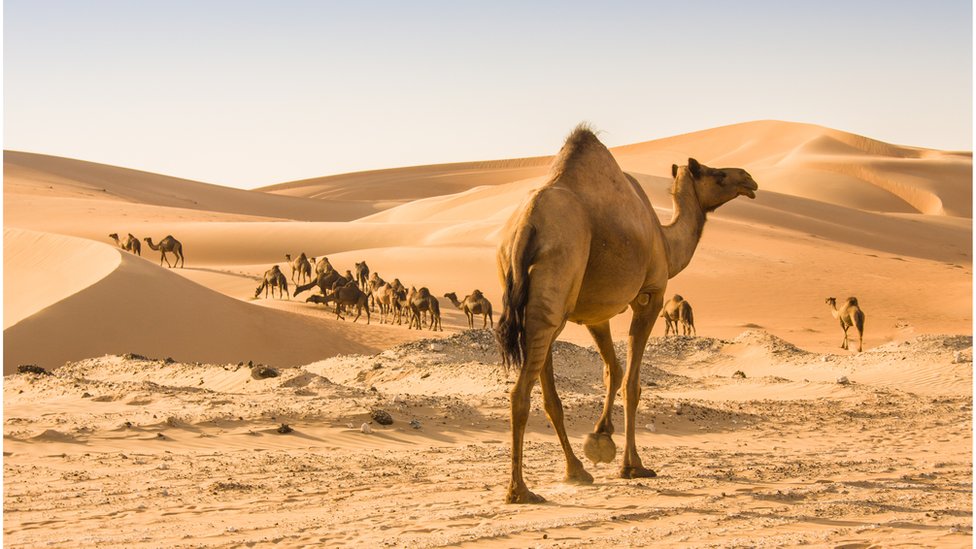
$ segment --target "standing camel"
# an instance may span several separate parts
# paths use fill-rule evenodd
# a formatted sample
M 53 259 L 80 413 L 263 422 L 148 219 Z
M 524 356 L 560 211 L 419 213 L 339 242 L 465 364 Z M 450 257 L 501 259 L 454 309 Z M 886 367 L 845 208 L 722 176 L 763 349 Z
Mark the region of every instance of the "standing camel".
M 124 241 L 120 241 L 119 237 L 117 233 L 113 233 L 107 236 L 113 239 L 120 248 L 136 255 L 141 256 L 141 244 L 137 237 L 134 237 L 130 232 Z
M 287 279 L 280 269 L 278 265 L 274 265 L 273 267 L 264 273 L 262 282 L 255 291 L 255 298 L 257 298 L 263 290 L 265 294 L 264 298 L 267 298 L 269 287 L 272 298 L 274 298 L 274 289 L 278 288 L 279 298 L 288 297 L 288 288 Z
M 167 251 L 172 253 L 177 257 L 174 261 L 174 265 L 178 264 L 182 268 L 184 264 L 183 250 L 181 242 L 169 235 L 160 241 L 158 245 L 153 244 L 151 237 L 145 237 L 144 239 L 153 251 L 161 251 L 161 259 L 160 266 L 162 266 L 164 259 L 168 267 L 173 268 L 166 256 Z
M 749 174 L 740 168 L 713 169 L 689 158 L 687 166 L 672 165 L 674 213 L 670 224 L 662 226 L 644 191 L 633 177 L 624 174 L 607 148 L 582 124 L 571 134 L 553 162 L 548 182 L 532 193 L 505 225 L 498 251 L 498 271 L 504 290 L 504 310 L 496 331 L 504 363 L 521 369 L 511 393 L 512 467 L 506 501 L 510 503 L 539 503 L 545 499 L 529 491 L 523 479 L 522 466 L 524 432 L 530 409 L 532 389 L 537 379 L 541 382 L 544 407 L 566 456 L 566 482 L 588 484 L 594 481 L 573 452 L 565 429 L 562 405 L 556 392 L 551 346 L 568 321 L 585 324 L 595 340 L 605 364 L 606 396 L 602 415 L 584 443 L 584 454 L 594 462 L 612 462 L 615 456 L 612 416 L 614 396 L 623 383 L 625 448 L 619 477 L 630 479 L 657 475 L 643 465 L 636 448 L 636 414 L 640 392 L 639 372 L 646 342 L 663 303 L 667 282 L 689 264 L 702 234 L 707 213 L 743 194 L 753 199 L 758 186 Z M 618 365 L 608 320 L 629 308 L 634 312 L 629 332 L 626 374 Z
M 672 329 L 677 336 L 679 324 L 683 335 L 697 335 L 694 325 L 694 321 L 693 310 L 689 302 L 679 295 L 675 294 L 672 299 L 664 303 L 659 317 L 664 318 L 666 323 L 666 338 Z
M 856 328 L 859 338 L 858 352 L 862 352 L 863 348 L 863 334 L 865 315 L 860 308 L 856 297 L 849 297 L 842 308 L 838 311 L 835 297 L 829 297 L 824 300 L 830 307 L 832 316 L 840 321 L 840 325 L 844 332 L 844 339 L 840 348 L 847 350 L 849 347 L 848 329 L 852 326 Z
M 491 303 L 486 299 L 480 290 L 475 289 L 472 294 L 465 297 L 463 301 L 459 301 L 456 294 L 453 292 L 443 295 L 450 300 L 454 306 L 462 310 L 465 314 L 468 321 L 469 329 L 474 329 L 474 315 L 483 315 L 483 329 L 488 327 L 489 321 L 491 324 L 491 328 L 494 328 Z
M 355 279 L 361 290 L 365 292 L 367 291 L 367 285 L 370 275 L 370 271 L 368 266 L 365 261 L 355 263 L 354 267 L 355 269 Z
M 421 312 L 430 312 L 430 319 L 428 328 L 435 331 L 439 330 L 443 331 L 441 324 L 441 318 L 438 299 L 431 295 L 428 288 L 423 287 L 415 291 L 411 290 L 412 297 L 409 297 L 411 314 L 410 328 L 415 324 L 419 331 L 422 327 L 422 321 Z
M 285 257 L 291 267 L 291 281 L 297 285 L 302 284 L 302 280 L 309 281 L 311 278 L 311 272 L 312 266 L 304 251 L 294 260 L 292 260 L 290 254 L 285 254 Z
M 370 324 L 370 311 L 367 305 L 367 295 L 361 291 L 355 281 L 351 281 L 344 286 L 338 287 L 332 294 L 325 296 L 312 295 L 306 299 L 306 302 L 311 302 L 325 304 L 335 300 L 335 311 L 338 319 L 345 320 L 341 315 L 341 309 L 346 306 L 355 307 L 357 312 L 354 322 L 358 321 L 364 309 L 367 317 L 367 324 Z

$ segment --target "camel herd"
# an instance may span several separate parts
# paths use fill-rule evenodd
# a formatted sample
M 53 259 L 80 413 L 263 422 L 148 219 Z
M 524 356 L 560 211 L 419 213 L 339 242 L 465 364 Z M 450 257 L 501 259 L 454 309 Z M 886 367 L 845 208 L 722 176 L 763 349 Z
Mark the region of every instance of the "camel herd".
M 183 267 L 184 263 L 182 243 L 170 235 L 166 235 L 158 244 L 154 244 L 151 237 L 146 237 L 143 239 L 153 251 L 161 251 L 161 256 L 160 267 L 165 260 L 167 267 L 172 268 L 175 266 Z M 120 248 L 136 255 L 141 256 L 141 245 L 138 238 L 129 233 L 124 240 L 121 241 L 117 233 L 113 233 L 108 236 L 113 239 Z M 166 255 L 168 251 L 175 256 L 174 263 L 171 265 Z
M 380 322 L 401 325 L 405 318 L 409 329 L 422 329 L 425 325 L 429 330 L 442 331 L 440 303 L 427 287 L 407 287 L 397 278 L 388 283 L 375 272 L 371 273 L 366 261 L 355 263 L 354 270 L 347 270 L 341 275 L 325 256 L 317 260 L 302 253 L 293 260 L 291 254 L 284 254 L 291 271 L 291 279 L 295 286 L 293 296 L 297 297 L 302 292 L 318 289 L 319 293 L 307 298 L 305 302 L 326 305 L 333 302 L 336 319 L 345 320 L 342 313 L 355 310 L 355 323 L 365 311 L 367 325 L 371 320 L 372 312 L 380 313 Z M 477 288 L 460 302 L 453 291 L 444 296 L 467 315 L 469 328 L 473 328 L 475 315 L 483 315 L 485 327 L 494 326 L 491 304 Z M 264 275 L 253 297 L 258 298 L 263 290 L 265 298 L 270 292 L 273 299 L 276 287 L 280 298 L 288 296 L 288 281 L 278 265 L 274 265 Z

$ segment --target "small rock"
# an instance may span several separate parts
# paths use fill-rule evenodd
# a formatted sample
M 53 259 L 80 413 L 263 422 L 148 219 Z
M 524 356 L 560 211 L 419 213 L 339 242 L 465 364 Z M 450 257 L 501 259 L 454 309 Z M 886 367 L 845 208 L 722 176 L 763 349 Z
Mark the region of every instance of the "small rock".
M 158 438 L 156 439 L 163 439 L 167 438 L 161 433 L 157 433 L 156 437 Z
M 836 383 L 844 385 L 850 384 L 850 383 L 849 379 L 845 376 L 841 376 L 837 378 Z
M 391 415 L 387 412 L 383 410 L 373 410 L 371 413 L 372 420 L 381 425 L 391 425 L 394 421 Z
M 378 363 L 374 363 L 372 367 L 374 371 L 375 370 L 382 369 L 383 367 L 382 363 L 376 362 Z
M 164 363 L 167 364 L 172 364 L 176 362 L 172 357 L 167 357 L 164 359 Z
M 431 343 L 428 347 L 429 350 L 433 352 L 442 352 L 444 349 L 443 345 L 436 343 Z
M 415 419 L 414 419 L 409 422 L 409 424 L 412 428 L 417 430 L 421 429 L 421 424 L 419 420 Z
M 821 357 L 821 361 L 823 362 L 827 362 L 831 361 L 831 357 L 828 355 L 824 355 Z
M 647 430 L 651 432 L 656 432 L 656 426 L 654 423 L 650 423 L 645 426 L 646 430 Z
M 277 429 L 276 431 L 280 434 L 287 434 L 293 432 L 293 430 L 289 425 L 282 423 Z
M 53 375 L 47 371 L 43 368 L 33 364 L 26 364 L 24 365 L 19 365 L 17 368 L 18 373 L 29 373 L 41 375 Z
M 252 378 L 257 379 L 264 379 L 278 377 L 280 374 L 276 369 L 269 367 L 261 365 L 251 366 L 251 374 Z
M 425 379 L 429 377 L 431 375 L 430 372 L 425 372 L 425 373 L 421 375 L 421 379 Z
M 91 398 L 92 396 L 90 393 L 86 392 L 85 391 L 82 395 L 82 398 Z
M 362 433 L 366 434 L 370 434 L 372 433 L 372 429 L 368 423 L 363 423 L 360 429 Z
M 732 378 L 734 378 L 745 379 L 746 377 L 745 373 L 741 370 L 737 370 L 732 374 Z

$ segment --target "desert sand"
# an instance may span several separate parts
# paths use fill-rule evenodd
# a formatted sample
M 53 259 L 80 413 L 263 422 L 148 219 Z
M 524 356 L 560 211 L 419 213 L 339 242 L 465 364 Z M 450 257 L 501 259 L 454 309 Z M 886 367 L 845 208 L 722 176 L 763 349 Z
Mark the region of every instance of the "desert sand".
M 516 374 L 503 370 L 490 331 L 468 331 L 465 316 L 441 295 L 481 290 L 502 311 L 494 257 L 501 227 L 530 191 L 545 183 L 550 157 L 396 168 L 286 183 L 246 191 L 69 159 L 6 150 L 4 160 L 4 543 L 11 547 L 301 546 L 313 544 L 383 546 L 601 546 L 880 545 L 972 546 L 972 154 L 890 144 L 815 125 L 760 120 L 611 149 L 623 169 L 639 180 L 664 223 L 671 218 L 670 166 L 693 157 L 708 165 L 746 168 L 760 185 L 756 200 L 737 200 L 711 214 L 692 264 L 668 285 L 693 303 L 698 337 L 663 337 L 663 321 L 655 326 L 644 362 L 638 438 L 639 452 L 660 477 L 631 482 L 616 478 L 616 465 L 587 466 L 597 482 L 585 487 L 562 484 L 563 457 L 535 392 L 526 451 L 527 480 L 549 503 L 535 506 L 504 505 L 509 463 L 508 392 Z M 443 333 L 380 323 L 379 314 L 353 324 L 304 299 L 253 299 L 261 274 L 275 263 L 291 278 L 283 254 L 328 257 L 340 272 L 364 260 L 385 279 L 428 288 L 441 300 Z M 586 329 L 571 324 L 563 333 L 555 357 L 557 381 L 576 453 L 602 406 L 601 366 Z M 857 296 L 867 316 L 863 354 L 839 349 L 843 334 L 823 298 Z M 184 244 L 186 268 L 168 269 L 144 242 L 140 258 L 117 248 L 108 233 L 160 239 L 170 233 Z M 628 312 L 612 320 L 614 340 L 624 342 L 630 317 Z M 44 367 L 54 375 L 16 373 L 25 363 Z M 377 409 L 393 416 L 387 427 L 370 416 Z M 276 369 L 278 377 L 257 376 L 261 365 Z

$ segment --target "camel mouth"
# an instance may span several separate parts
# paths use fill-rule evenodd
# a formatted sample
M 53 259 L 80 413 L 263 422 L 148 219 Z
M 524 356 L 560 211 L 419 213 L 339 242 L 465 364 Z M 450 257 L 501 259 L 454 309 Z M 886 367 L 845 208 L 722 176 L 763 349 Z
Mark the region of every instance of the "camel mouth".
M 750 189 L 744 189 L 739 193 L 742 195 L 746 196 L 751 199 L 755 199 L 756 197 L 754 190 Z

